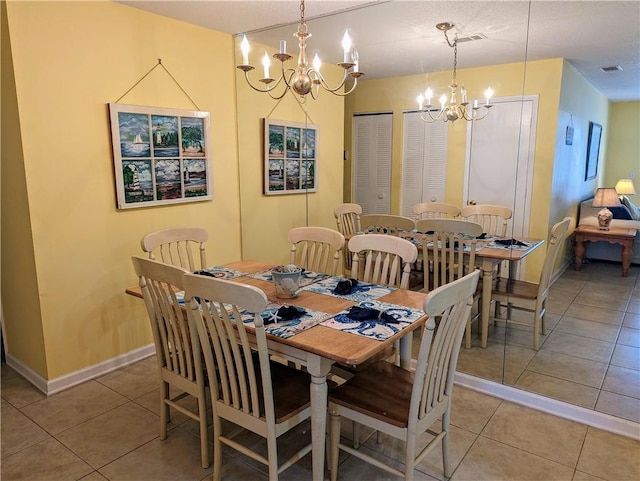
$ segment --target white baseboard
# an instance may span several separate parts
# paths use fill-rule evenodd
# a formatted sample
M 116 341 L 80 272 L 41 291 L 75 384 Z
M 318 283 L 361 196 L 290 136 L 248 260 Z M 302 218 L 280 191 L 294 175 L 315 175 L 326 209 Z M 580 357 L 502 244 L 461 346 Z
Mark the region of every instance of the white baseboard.
M 583 424 L 634 439 L 640 441 L 640 424 L 593 410 L 564 402 L 512 387 L 459 372 L 456 372 L 454 380 L 455 384 L 498 398 Z
M 38 389 L 48 396 L 108 373 L 141 360 L 155 354 L 155 344 L 150 344 L 102 362 L 48 381 L 9 353 L 6 354 L 6 363 L 17 372 L 30 382 Z

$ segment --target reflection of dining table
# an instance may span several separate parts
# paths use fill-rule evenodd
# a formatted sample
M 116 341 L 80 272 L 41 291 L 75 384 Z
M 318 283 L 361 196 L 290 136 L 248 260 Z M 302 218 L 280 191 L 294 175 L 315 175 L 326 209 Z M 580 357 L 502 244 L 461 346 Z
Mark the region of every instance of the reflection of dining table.
M 426 315 L 420 312 L 421 316 L 386 339 L 377 339 L 318 324 L 300 331 L 289 337 L 281 337 L 267 333 L 268 344 L 271 353 L 287 360 L 304 365 L 311 376 L 311 421 L 313 481 L 324 480 L 324 471 L 327 395 L 327 376 L 333 363 L 357 366 L 380 353 L 395 342 L 400 340 L 400 361 L 402 366 L 409 368 L 411 361 L 411 333 L 422 326 L 426 320 Z M 274 284 L 256 273 L 267 272 L 274 265 L 253 261 L 237 261 L 225 265 L 218 272 L 224 274 L 236 272 L 237 276 L 229 275 L 228 280 L 256 286 L 264 291 L 270 303 L 297 306 L 308 310 L 326 313 L 328 318 L 357 304 L 352 300 L 312 291 L 311 285 L 300 290 L 298 295 L 291 299 L 281 299 L 276 297 Z M 401 289 L 391 289 L 388 293 L 380 297 L 376 301 L 421 311 L 427 294 Z M 137 285 L 126 290 L 128 294 L 141 297 L 141 290 Z M 339 278 L 328 278 L 323 281 L 329 283 L 331 279 Z
M 501 261 L 508 261 L 509 269 L 509 278 L 516 279 L 518 263 L 545 242 L 541 239 L 521 238 L 516 239 L 520 245 L 509 246 L 499 244 L 500 238 L 489 236 L 477 241 L 476 260 L 476 266 L 482 270 L 482 300 L 480 318 L 481 342 L 482 348 L 486 348 L 487 344 L 491 305 L 491 296 L 493 281 L 494 269 Z M 414 231 L 410 232 L 400 232 L 396 234 L 413 241 L 421 252 L 422 250 L 421 233 Z M 349 236 L 350 239 L 354 235 L 366 235 L 366 231 Z

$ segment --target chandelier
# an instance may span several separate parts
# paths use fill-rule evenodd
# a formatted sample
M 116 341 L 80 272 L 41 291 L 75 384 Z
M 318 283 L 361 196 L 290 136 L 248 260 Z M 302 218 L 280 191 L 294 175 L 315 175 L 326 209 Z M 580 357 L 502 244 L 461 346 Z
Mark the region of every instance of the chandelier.
M 488 114 L 489 110 L 492 106 L 490 102 L 493 91 L 489 87 L 485 92 L 486 101 L 483 105 L 478 105 L 478 100 L 474 100 L 473 105 L 470 104 L 467 99 L 467 93 L 463 84 L 460 88 L 460 102 L 458 102 L 458 85 L 456 76 L 457 70 L 457 49 L 458 39 L 456 34 L 452 43 L 447 33 L 450 30 L 454 28 L 454 24 L 447 22 L 436 24 L 436 28 L 444 33 L 447 44 L 454 49 L 453 78 L 449 86 L 451 92 L 449 96 L 443 94 L 440 98 L 440 108 L 436 113 L 432 113 L 434 106 L 430 103 L 434 93 L 428 87 L 424 94 L 420 94 L 416 99 L 419 105 L 420 116 L 424 122 L 433 122 L 438 120 L 454 122 L 459 119 L 470 121 L 483 119 Z
M 357 84 L 357 79 L 364 74 L 359 71 L 358 55 L 347 32 L 345 32 L 342 42 L 344 53 L 343 61 L 337 64 L 344 69 L 343 78 L 337 86 L 331 87 L 320 72 L 321 62 L 317 54 L 314 58 L 311 67 L 307 61 L 306 44 L 307 39 L 312 36 L 305 22 L 304 15 L 305 8 L 304 0 L 301 0 L 300 5 L 301 16 L 297 31 L 293 36 L 298 38 L 299 50 L 297 66 L 285 68 L 285 63 L 293 57 L 286 52 L 286 41 L 280 41 L 279 50 L 273 57 L 281 62 L 281 69 L 278 79 L 270 77 L 270 59 L 266 52 L 262 60 L 263 70 L 263 78 L 258 80 L 264 87 L 255 86 L 249 78 L 249 72 L 256 67 L 249 64 L 248 55 L 250 48 L 249 43 L 245 35 L 241 43 L 242 59 L 242 64 L 236 67 L 244 72 L 246 80 L 250 87 L 259 92 L 267 93 L 274 99 L 279 100 L 289 91 L 299 95 L 304 102 L 308 93 L 316 100 L 321 87 L 328 92 L 340 96 L 345 96 L 353 92 Z M 349 77 L 353 79 L 353 84 L 344 92 L 340 92 Z M 278 90 L 281 85 L 282 91 Z

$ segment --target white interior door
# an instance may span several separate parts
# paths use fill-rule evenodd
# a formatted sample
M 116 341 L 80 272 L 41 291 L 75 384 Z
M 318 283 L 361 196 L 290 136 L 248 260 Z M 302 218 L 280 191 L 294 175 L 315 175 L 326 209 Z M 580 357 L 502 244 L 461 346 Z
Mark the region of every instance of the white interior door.
M 402 215 L 412 217 L 414 216 L 412 208 L 416 203 L 427 202 L 445 202 L 445 194 L 448 124 L 443 122 L 427 123 L 422 120 L 418 112 L 404 112 L 403 117 L 403 154 L 401 200 Z
M 492 108 L 485 119 L 468 123 L 466 157 L 464 203 L 505 205 L 512 208 L 513 215 L 508 227 L 508 236 L 527 237 L 529 223 L 537 117 L 537 96 L 495 98 Z M 525 266 L 520 266 L 520 276 L 522 277 Z
M 355 115 L 353 121 L 354 157 L 354 201 L 362 206 L 363 214 L 390 214 L 391 163 L 392 149 L 392 121 L 393 117 L 391 113 Z

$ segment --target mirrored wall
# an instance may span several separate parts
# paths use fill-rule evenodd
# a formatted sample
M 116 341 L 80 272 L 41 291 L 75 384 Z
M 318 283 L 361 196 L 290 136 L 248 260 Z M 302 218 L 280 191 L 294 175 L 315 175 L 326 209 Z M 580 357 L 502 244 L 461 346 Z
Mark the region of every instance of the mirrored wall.
M 238 95 L 243 244 L 248 257 L 266 224 L 261 212 L 267 202 L 294 226 L 302 224 L 333 226 L 333 208 L 340 202 L 351 202 L 372 195 L 372 206 L 381 196 L 371 184 L 368 192 L 356 192 L 354 153 L 356 142 L 353 127 L 355 117 L 390 115 L 391 167 L 380 174 L 388 185 L 388 213 L 406 215 L 407 178 L 402 169 L 407 146 L 406 119 L 419 107 L 415 97 L 429 88 L 438 96 L 449 91 L 455 54 L 436 25 L 442 22 L 456 23 L 464 40 L 457 44 L 457 82 L 464 86 L 468 102 L 486 103 L 486 87 L 493 89 L 492 107 L 487 117 L 474 123 L 461 120 L 446 123 L 445 168 L 435 188 L 426 174 L 418 188 L 423 202 L 435 200 L 463 206 L 469 203 L 506 205 L 513 211 L 506 236 L 547 240 L 550 227 L 565 216 L 575 217 L 577 203 L 571 198 L 563 199 L 556 193 L 563 188 L 557 184 L 558 133 L 565 130 L 568 112 L 576 119 L 585 119 L 591 114 L 572 109 L 572 100 L 563 100 L 563 82 L 573 70 L 563 59 L 530 58 L 533 42 L 554 42 L 544 24 L 553 25 L 562 20 L 551 16 L 544 2 L 382 2 L 336 15 L 307 20 L 313 46 L 316 39 L 328 75 L 338 80 L 342 72 L 329 64 L 341 61 L 340 39 L 347 28 L 358 48 L 359 68 L 365 73 L 354 92 L 344 99 L 321 91 L 319 98 L 301 103 L 291 98 L 272 100 L 265 94 Z M 264 146 L 243 141 L 243 132 L 261 127 L 255 124 L 255 116 L 317 126 L 318 156 L 318 191 L 302 194 L 265 196 L 260 190 L 264 177 Z M 526 382 L 527 370 L 539 351 L 533 349 L 531 328 L 499 325 L 490 325 L 487 345 L 483 348 L 476 332 L 472 347 L 461 351 L 457 370 L 468 374 L 545 395 L 543 391 Z M 254 46 L 278 48 L 279 40 L 287 40 L 289 53 L 296 56 L 298 51 L 292 35 L 297 25 L 288 25 L 247 35 Z M 519 279 L 537 281 L 547 252 L 545 244 L 518 263 L 516 272 Z M 565 306 L 560 298 L 550 304 L 550 328 L 556 324 Z M 566 240 L 555 267 L 568 264 L 572 252 Z M 424 122 L 423 140 L 443 126 Z M 558 398 L 593 409 L 593 403 Z M 424 148 L 423 169 L 428 169 L 428 151 Z M 410 59 L 410 67 L 399 65 L 398 59 Z M 244 85 L 243 73 L 238 72 L 238 85 Z M 575 2 L 574 12 L 579 18 L 579 2 Z M 236 41 L 236 55 L 240 56 L 239 37 Z M 583 132 L 577 127 L 578 142 Z M 375 70 L 369 76 L 367 65 Z M 372 159 L 369 168 L 377 168 Z

